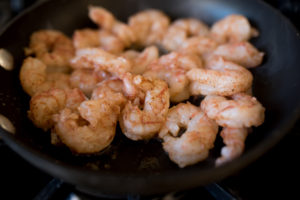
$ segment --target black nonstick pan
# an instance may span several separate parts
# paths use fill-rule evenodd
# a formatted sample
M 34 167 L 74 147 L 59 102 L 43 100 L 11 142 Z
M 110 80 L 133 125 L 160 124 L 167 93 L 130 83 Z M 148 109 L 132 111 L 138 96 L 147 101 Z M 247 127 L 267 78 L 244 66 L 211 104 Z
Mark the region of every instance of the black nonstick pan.
M 300 39 L 299 34 L 289 21 L 278 12 L 261 1 L 250 0 L 246 1 L 234 0 L 167 0 L 163 1 L 154 0 L 52 0 L 50 1 L 43 1 L 29 9 L 9 23 L 0 34 L 0 48 L 8 50 L 13 56 L 14 64 L 14 70 L 0 69 L 0 115 L 1 123 L 0 135 L 11 148 L 32 164 L 53 176 L 79 187 L 86 191 L 96 193 L 121 194 L 135 194 L 148 195 L 186 189 L 210 183 L 226 177 L 249 164 L 275 145 L 287 132 L 299 117 L 300 107 Z M 50 135 L 34 127 L 27 117 L 29 98 L 22 90 L 18 77 L 21 64 L 24 57 L 23 48 L 27 46 L 31 33 L 40 29 L 58 29 L 70 36 L 75 29 L 87 27 L 95 27 L 88 18 L 87 13 L 88 4 L 101 5 L 114 13 L 118 19 L 125 21 L 130 15 L 147 8 L 158 8 L 173 18 L 194 17 L 201 19 L 206 23 L 211 24 L 229 14 L 237 13 L 242 14 L 249 18 L 252 25 L 260 31 L 260 36 L 251 41 L 259 49 L 266 52 L 263 64 L 259 67 L 252 70 L 254 77 L 253 93 L 266 108 L 266 119 L 263 125 L 254 129 L 247 139 L 245 152 L 241 157 L 219 167 L 214 167 L 214 162 L 220 151 L 222 144 L 220 138 L 216 141 L 215 146 L 207 160 L 195 165 L 181 169 L 171 162 L 161 147 L 161 143 L 157 140 L 152 140 L 145 142 L 134 142 L 129 140 L 122 135 L 119 128 L 113 143 L 109 147 L 99 154 L 90 156 L 83 156 L 73 155 L 66 147 L 55 147 L 50 144 Z M 9 120 L 15 128 L 10 128 L 5 119 Z

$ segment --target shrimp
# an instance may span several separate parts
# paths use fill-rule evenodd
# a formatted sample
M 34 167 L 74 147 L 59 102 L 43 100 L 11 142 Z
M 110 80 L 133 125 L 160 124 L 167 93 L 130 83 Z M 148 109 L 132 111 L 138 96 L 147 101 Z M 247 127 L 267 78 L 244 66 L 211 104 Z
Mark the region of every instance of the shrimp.
M 119 79 L 108 79 L 110 80 L 106 80 L 98 84 L 96 88 L 93 91 L 91 98 L 92 100 L 97 99 L 105 99 L 109 102 L 114 105 L 119 105 L 121 109 L 123 107 L 127 101 L 127 99 L 124 94 L 125 92 L 124 86 L 123 82 Z
M 188 18 L 184 19 L 179 19 L 172 23 L 164 37 L 162 44 L 166 49 L 172 51 L 176 50 L 188 39 L 192 37 L 199 36 L 208 36 L 209 34 L 209 30 L 208 26 L 199 20 L 197 19 L 191 18 Z
M 28 115 L 31 120 L 36 126 L 45 130 L 45 131 L 53 127 L 54 123 L 52 119 L 53 115 L 58 113 L 58 112 L 66 107 L 72 109 L 74 109 L 79 106 L 80 103 L 87 99 L 82 92 L 78 89 L 69 90 L 57 89 L 51 89 L 51 90 L 44 92 L 39 93 L 33 96 L 30 101 L 30 108 L 28 112 Z
M 130 72 L 134 74 L 143 74 L 145 71 L 148 65 L 159 57 L 159 52 L 157 47 L 155 46 L 150 46 L 146 48 L 140 53 L 136 51 L 132 50 L 125 51 L 122 55 L 124 57 L 128 60 L 132 62 L 132 68 Z
M 104 8 L 97 6 L 89 6 L 88 9 L 89 10 L 88 15 L 91 20 L 95 23 L 102 28 L 107 30 L 111 30 L 113 26 L 115 23 L 115 18 L 112 13 L 111 13 L 107 10 Z
M 163 146 L 164 150 L 168 153 L 171 160 L 177 164 L 182 168 L 188 165 L 194 164 L 207 158 L 209 153 L 209 149 L 213 148 L 215 139 L 218 132 L 218 126 L 213 120 L 209 119 L 201 109 L 189 103 L 185 104 L 181 103 L 169 110 L 166 121 L 161 129 L 159 133 L 159 137 L 163 139 Z M 180 136 L 179 136 L 181 128 L 186 129 L 184 133 Z
M 103 99 L 98 99 L 96 100 L 88 100 L 81 103 L 78 108 L 78 112 L 68 108 L 63 109 L 60 113 L 53 116 L 53 120 L 55 121 L 54 131 L 58 136 L 63 143 L 70 148 L 73 152 L 81 154 L 85 154 L 96 153 L 102 150 L 108 146 L 112 141 L 115 135 L 115 130 L 118 116 L 120 112 L 120 108 L 118 106 L 110 104 L 110 103 Z
M 152 9 L 148 10 L 147 10 L 139 12 L 129 18 L 129 25 L 135 34 L 137 38 L 136 43 L 142 46 L 147 46 L 155 44 L 160 44 L 163 37 L 167 30 L 170 23 L 170 20 L 168 16 L 167 16 L 162 12 L 158 10 Z
M 42 30 L 35 32 L 31 35 L 30 40 L 29 48 L 24 49 L 27 56 L 33 54 L 44 63 L 47 65 L 47 70 L 52 72 L 68 72 L 70 69 L 69 65 L 69 61 L 74 55 L 75 51 L 71 40 L 61 32 L 53 30 Z
M 92 69 L 75 69 L 70 76 L 70 82 L 72 87 L 81 89 L 84 93 L 85 95 L 90 96 L 92 92 L 96 87 L 97 83 L 109 78 L 110 77 L 109 74 L 103 71 L 96 71 Z
M 252 37 L 257 37 L 259 34 L 257 30 L 253 28 L 251 28 L 251 26 L 247 18 L 241 15 L 232 14 L 234 15 L 229 15 L 213 24 L 212 28 L 211 29 L 211 38 L 218 42 L 218 43 L 235 42 L 247 41 L 248 40 Z
M 205 69 L 198 68 L 194 68 L 187 72 L 187 76 L 192 82 L 190 86 L 190 90 L 193 95 L 214 95 L 229 96 L 240 92 L 244 92 L 248 90 L 252 85 L 253 77 L 250 71 L 241 66 L 231 62 L 227 61 L 220 57 L 215 57 L 208 62 Z
M 168 83 L 170 91 L 170 98 L 172 102 L 179 102 L 188 99 L 190 95 L 188 87 L 189 87 L 189 81 L 186 76 L 186 72 L 191 69 L 196 68 L 202 68 L 202 63 L 201 59 L 197 56 L 192 54 L 187 54 L 175 52 L 160 57 L 158 61 L 153 63 L 148 66 L 148 70 L 144 74 L 144 76 L 149 77 L 162 79 Z
M 154 79 L 152 80 L 139 75 L 138 75 L 133 78 L 133 83 L 136 85 L 140 92 L 144 94 L 144 98 L 135 99 L 134 101 L 128 101 L 125 106 L 121 113 L 119 120 L 122 131 L 125 135 L 127 137 L 133 140 L 140 140 L 149 139 L 155 136 L 161 127 L 166 117 L 168 111 L 169 105 L 169 93 L 167 84 L 163 81 Z
M 103 30 L 95 30 L 87 28 L 87 29 L 78 30 L 74 32 L 73 37 L 73 43 L 75 48 L 78 49 L 92 47 L 99 47 L 106 51 L 111 52 L 109 53 L 117 54 L 123 51 L 124 47 L 124 45 L 122 41 L 117 37 L 111 33 L 107 31 Z
M 119 57 L 109 53 L 99 48 L 85 48 L 76 51 L 76 55 L 70 62 L 72 67 L 76 69 L 85 68 L 99 70 L 101 70 L 109 72 L 116 76 L 120 76 L 130 71 L 132 67 L 130 62 L 126 59 L 123 57 L 119 56 Z
M 21 84 L 24 90 L 28 95 L 32 96 L 37 93 L 39 92 L 46 91 L 50 89 L 55 87 L 56 88 L 67 89 L 71 88 L 69 81 L 69 75 L 61 73 L 47 73 L 47 66 L 42 62 L 38 59 L 30 57 L 27 57 L 23 62 L 20 72 L 19 76 Z
M 239 94 L 232 95 L 230 99 L 221 96 L 213 95 L 207 95 L 201 103 L 202 110 L 206 113 L 208 117 L 215 120 L 220 126 L 234 128 L 244 128 L 244 127 L 248 128 L 252 126 L 258 126 L 262 124 L 264 120 L 264 116 L 265 108 L 261 104 L 256 98 L 246 94 L 242 93 L 237 93 Z
M 243 42 L 238 42 L 230 43 L 218 46 L 215 50 L 214 49 L 213 55 L 221 56 L 226 60 L 234 62 L 247 68 L 252 68 L 260 65 L 262 62 L 264 54 L 263 52 L 259 52 L 253 45 L 248 42 L 242 41 Z
M 226 162 L 230 161 L 239 156 L 243 153 L 245 145 L 245 141 L 248 134 L 248 132 L 247 128 L 228 128 L 224 127 L 220 134 L 223 139 L 223 142 L 226 146 L 221 149 L 221 157 L 217 158 L 215 162 L 217 166 L 218 166 L 225 163 Z
M 132 29 L 127 25 L 121 22 L 116 19 L 115 18 L 112 13 L 111 13 L 107 10 L 101 7 L 97 6 L 89 6 L 89 16 L 91 20 L 103 29 L 107 31 L 111 32 L 117 36 L 123 43 L 125 47 L 127 47 L 131 45 L 136 39 L 136 37 Z

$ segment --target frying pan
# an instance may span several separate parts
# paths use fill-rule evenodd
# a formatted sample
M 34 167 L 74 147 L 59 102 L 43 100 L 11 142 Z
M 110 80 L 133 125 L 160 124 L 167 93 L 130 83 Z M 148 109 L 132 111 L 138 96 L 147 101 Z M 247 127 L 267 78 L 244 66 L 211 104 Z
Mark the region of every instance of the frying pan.
M 122 194 L 136 194 L 147 195 L 181 190 L 207 184 L 224 178 L 251 163 L 278 142 L 287 132 L 298 118 L 300 109 L 300 67 L 300 43 L 299 34 L 290 22 L 278 12 L 261 1 L 219 0 L 164 0 L 113 0 L 53 0 L 41 2 L 29 9 L 9 23 L 2 31 L 0 35 L 0 48 L 6 49 L 13 55 L 15 68 L 10 71 L 0 68 L 0 114 L 8 118 L 15 128 L 15 134 L 1 128 L 0 135 L 11 148 L 33 165 L 52 175 L 87 191 L 95 193 Z M 146 142 L 133 142 L 124 137 L 118 127 L 116 136 L 113 142 L 108 148 L 96 155 L 86 156 L 73 155 L 66 147 L 55 147 L 50 144 L 50 135 L 34 127 L 27 117 L 29 98 L 22 90 L 18 77 L 19 70 L 24 57 L 23 48 L 28 45 L 30 34 L 39 29 L 51 28 L 58 29 L 70 36 L 75 29 L 86 27 L 95 27 L 87 17 L 87 8 L 88 4 L 101 5 L 114 13 L 118 19 L 125 21 L 131 15 L 142 9 L 151 8 L 161 9 L 173 19 L 187 17 L 197 17 L 210 25 L 228 14 L 237 13 L 245 15 L 260 32 L 260 36 L 250 41 L 258 48 L 266 53 L 263 64 L 259 67 L 252 70 L 254 76 L 253 93 L 266 108 L 266 119 L 263 125 L 254 129 L 247 139 L 245 152 L 242 156 L 220 167 L 215 167 L 214 162 L 220 151 L 222 143 L 219 137 L 215 143 L 215 148 L 211 151 L 208 159 L 195 165 L 181 169 L 171 162 L 162 149 L 160 141 L 154 139 Z

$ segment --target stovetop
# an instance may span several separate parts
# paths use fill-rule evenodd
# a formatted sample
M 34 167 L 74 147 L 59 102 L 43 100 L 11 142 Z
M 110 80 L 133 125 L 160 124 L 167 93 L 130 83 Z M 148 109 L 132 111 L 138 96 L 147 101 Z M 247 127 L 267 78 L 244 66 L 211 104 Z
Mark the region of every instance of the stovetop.
M 299 119 L 294 128 L 275 147 L 249 166 L 221 181 L 204 187 L 200 187 L 181 192 L 176 192 L 154 197 L 129 196 L 120 198 L 134 200 L 139 199 L 172 200 L 205 199 L 240 199 L 244 200 L 253 199 L 293 199 L 298 196 L 297 188 L 300 172 L 299 174 L 300 165 L 297 159 L 300 152 L 298 148 L 300 137 L 300 121 Z M 80 192 L 76 187 L 54 178 L 31 165 L 13 151 L 0 139 L 0 154 L 1 162 L 0 169 L 1 173 L 0 180 L 0 200 L 3 197 L 9 197 L 9 199 L 16 199 L 57 200 L 61 199 L 68 200 L 75 200 L 80 199 L 84 200 L 93 199 L 107 199 L 108 197 L 97 198 Z M 0 0 L 0 27 L 8 21 L 12 17 L 31 4 L 36 0 Z M 300 1 L 296 0 L 265 0 L 280 11 L 285 15 L 300 29 Z

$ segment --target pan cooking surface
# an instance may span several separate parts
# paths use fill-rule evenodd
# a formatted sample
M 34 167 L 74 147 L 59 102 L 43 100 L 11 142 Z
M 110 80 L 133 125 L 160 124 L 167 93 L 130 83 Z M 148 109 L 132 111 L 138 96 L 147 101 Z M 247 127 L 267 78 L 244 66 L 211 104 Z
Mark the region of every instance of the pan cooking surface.
M 4 131 L 0 133 L 9 145 L 31 163 L 56 177 L 61 178 L 68 182 L 93 190 L 101 190 L 114 193 L 138 192 L 144 194 L 148 194 L 188 188 L 220 179 L 232 173 L 236 170 L 248 164 L 276 143 L 292 125 L 299 115 L 299 103 L 300 98 L 299 89 L 300 81 L 298 77 L 300 73 L 299 63 L 300 41 L 296 31 L 289 22 L 276 11 L 261 2 L 232 0 L 228 1 L 217 0 L 157 1 L 133 1 L 85 0 L 52 0 L 37 5 L 13 21 L 0 35 L 0 48 L 6 48 L 14 57 L 15 68 L 12 72 L 0 68 L 0 98 L 1 114 L 10 119 L 17 129 L 14 136 Z M 28 45 L 30 34 L 39 29 L 51 28 L 60 30 L 70 36 L 75 29 L 86 27 L 95 27 L 87 17 L 87 8 L 89 4 L 100 5 L 108 9 L 120 19 L 125 21 L 129 16 L 138 11 L 147 8 L 158 8 L 174 19 L 186 17 L 196 17 L 211 25 L 212 23 L 229 14 L 237 13 L 242 14 L 249 18 L 252 25 L 260 31 L 260 36 L 250 41 L 260 50 L 266 52 L 266 56 L 262 65 L 251 71 L 254 75 L 253 91 L 258 100 L 266 107 L 266 120 L 262 126 L 254 129 L 252 134 L 247 138 L 245 153 L 238 159 L 221 167 L 214 168 L 214 160 L 219 154 L 222 143 L 219 137 L 208 159 L 196 165 L 181 169 L 171 162 L 161 147 L 160 141 L 154 139 L 147 142 L 137 142 L 131 141 L 121 134 L 119 127 L 112 145 L 97 155 L 85 156 L 74 155 L 65 147 L 55 147 L 50 144 L 50 135 L 34 127 L 27 117 L 29 98 L 23 91 L 18 80 L 19 69 L 24 58 L 23 48 Z M 199 105 L 199 99 L 193 99 L 194 103 Z

